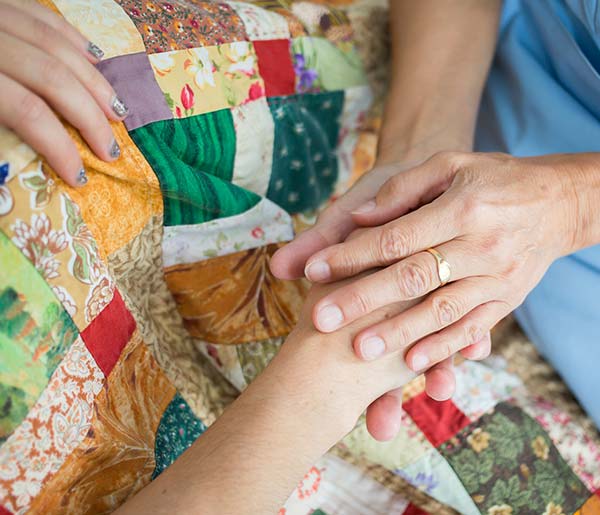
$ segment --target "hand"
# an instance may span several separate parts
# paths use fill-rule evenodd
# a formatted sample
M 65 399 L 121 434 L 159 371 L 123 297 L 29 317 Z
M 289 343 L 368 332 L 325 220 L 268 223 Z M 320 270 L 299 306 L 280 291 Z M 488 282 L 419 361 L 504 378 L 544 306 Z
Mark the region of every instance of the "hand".
M 344 435 L 354 427 L 357 419 L 367 407 L 367 427 L 374 438 L 381 440 L 388 440 L 394 437 L 400 428 L 402 386 L 416 375 L 406 366 L 402 351 L 388 354 L 385 360 L 374 361 L 367 365 L 354 355 L 351 343 L 357 333 L 368 326 L 398 314 L 414 305 L 416 301 L 394 303 L 379 309 L 330 334 L 323 334 L 315 329 L 311 316 L 314 306 L 322 297 L 351 282 L 354 279 L 321 285 L 315 284 L 311 289 L 296 327 L 270 366 L 271 372 L 280 369 L 294 386 L 294 390 L 307 392 L 317 384 L 320 391 L 313 395 L 323 411 L 322 420 L 328 420 L 333 410 L 336 414 L 336 424 L 343 421 Z M 317 368 L 312 364 L 316 361 L 320 364 Z M 282 366 L 282 360 L 288 364 Z M 365 277 L 370 274 L 360 274 Z
M 422 302 L 400 314 L 361 331 L 353 341 L 356 354 L 367 360 L 414 345 L 407 353 L 407 363 L 414 371 L 422 371 L 479 341 L 485 353 L 489 352 L 488 331 L 523 301 L 555 259 L 575 250 L 580 220 L 588 220 L 591 215 L 580 214 L 573 180 L 590 160 L 590 155 L 559 155 L 520 159 L 500 154 L 440 153 L 422 164 L 389 180 L 372 200 L 353 213 L 354 222 L 363 226 L 373 226 L 349 241 L 322 250 L 308 260 L 306 274 L 312 281 L 330 281 L 354 275 L 369 268 L 387 266 L 383 270 L 338 289 L 319 301 L 313 309 L 313 319 L 317 328 L 325 332 L 333 331 L 388 303 L 427 296 Z M 424 250 L 435 247 L 451 265 L 452 282 L 441 288 L 435 259 Z
M 118 121 L 127 115 L 127 108 L 118 98 L 109 83 L 94 66 L 103 56 L 102 51 L 86 39 L 67 22 L 31 0 L 0 0 L 0 88 L 2 92 L 0 99 L 0 124 L 12 130 L 34 149 L 45 157 L 52 168 L 71 186 L 82 186 L 88 181 L 77 148 L 60 121 L 57 114 L 77 128 L 97 156 L 107 162 L 119 158 L 120 152 L 107 119 Z
M 353 219 L 352 212 L 367 201 L 373 198 L 381 186 L 390 178 L 421 163 L 437 149 L 444 148 L 470 148 L 470 144 L 463 141 L 453 132 L 440 136 L 435 134 L 422 138 L 411 149 L 403 149 L 398 153 L 398 145 L 392 145 L 391 141 L 398 141 L 397 132 L 392 124 L 392 129 L 382 131 L 378 162 L 374 169 L 365 175 L 344 195 L 320 215 L 314 227 L 302 233 L 293 241 L 281 249 L 273 256 L 270 266 L 274 275 L 283 279 L 295 279 L 303 276 L 306 262 L 309 257 L 320 250 L 343 241 L 352 234 L 359 234 L 356 230 L 358 226 Z M 372 435 L 377 439 L 384 440 L 392 438 L 398 430 L 400 418 L 400 391 L 391 391 L 368 407 L 367 416 Z M 451 397 L 455 387 L 452 359 L 448 359 L 426 370 L 426 392 L 435 399 L 442 400 Z M 489 340 L 476 344 L 462 352 L 465 356 L 475 360 L 488 355 L 490 346 Z

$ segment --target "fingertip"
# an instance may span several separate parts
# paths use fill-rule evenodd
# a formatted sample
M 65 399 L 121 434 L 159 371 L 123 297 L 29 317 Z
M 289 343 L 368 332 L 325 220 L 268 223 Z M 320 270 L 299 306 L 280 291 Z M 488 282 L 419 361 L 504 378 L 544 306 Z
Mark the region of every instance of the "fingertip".
M 291 254 L 289 247 L 294 244 L 292 242 L 279 249 L 271 256 L 269 266 L 272 274 L 277 278 L 283 280 L 293 280 L 301 278 L 303 275 L 302 268 L 299 274 L 296 272 L 298 267 L 294 267 L 290 266 L 290 259 L 289 255 Z
M 343 312 L 338 305 L 325 298 L 324 298 L 313 307 L 312 318 L 315 328 L 321 332 L 326 333 L 330 333 L 342 327 L 345 321 Z
M 90 59 L 93 64 L 97 64 L 99 62 L 103 59 L 105 54 L 103 50 L 97 45 L 91 41 L 88 41 L 86 51 L 86 53 Z
M 386 350 L 386 345 L 384 340 L 380 336 L 364 334 L 356 337 L 353 343 L 353 347 L 356 355 L 362 360 L 367 361 L 372 361 L 383 356 Z
M 437 401 L 445 401 L 449 399 L 453 396 L 455 389 L 455 378 L 454 374 L 450 369 L 442 367 L 438 367 L 431 370 L 426 373 L 426 383 L 425 390 L 428 396 Z
M 373 402 L 367 409 L 366 420 L 367 429 L 373 438 L 382 442 L 393 440 L 397 435 L 401 427 L 402 422 L 401 420 L 402 414 L 401 399 L 397 396 L 391 393 L 387 393 Z
M 325 282 L 331 279 L 331 268 L 329 264 L 324 259 L 316 258 L 307 263 L 304 270 L 304 275 L 309 281 L 314 282 Z

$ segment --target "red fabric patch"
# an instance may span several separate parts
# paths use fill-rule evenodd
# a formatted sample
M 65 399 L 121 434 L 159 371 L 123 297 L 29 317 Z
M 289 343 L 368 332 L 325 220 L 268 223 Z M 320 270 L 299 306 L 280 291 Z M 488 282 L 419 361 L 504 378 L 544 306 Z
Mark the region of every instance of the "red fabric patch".
M 125 305 L 119 292 L 115 288 L 113 299 L 81 334 L 87 348 L 106 377 L 110 374 L 122 351 L 128 342 L 136 327 L 135 321 Z
M 267 97 L 291 95 L 295 93 L 295 75 L 290 52 L 290 41 L 286 39 L 279 40 L 257 41 L 252 41 L 257 55 L 259 72 L 264 81 L 266 93 Z
M 5 508 L 1 505 L 0 506 L 0 515 L 13 515 L 12 512 L 11 512 Z
M 418 507 L 411 503 L 410 503 L 402 515 L 431 515 L 427 512 Z
M 403 408 L 410 416 L 432 444 L 436 447 L 446 441 L 471 422 L 463 412 L 459 410 L 452 400 L 442 401 L 437 401 L 430 398 L 424 391 L 418 395 L 403 403 Z

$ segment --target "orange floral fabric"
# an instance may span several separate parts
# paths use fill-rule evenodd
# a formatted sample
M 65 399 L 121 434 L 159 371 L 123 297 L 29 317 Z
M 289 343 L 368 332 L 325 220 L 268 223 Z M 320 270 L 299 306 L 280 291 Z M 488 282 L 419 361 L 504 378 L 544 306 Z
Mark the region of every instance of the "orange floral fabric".
M 136 331 L 124 351 L 100 394 L 96 397 L 94 418 L 84 440 L 65 461 L 58 474 L 45 484 L 43 489 L 31 505 L 31 512 L 47 514 L 62 513 L 105 513 L 113 511 L 129 497 L 149 483 L 155 466 L 154 456 L 155 436 L 162 414 L 175 394 L 175 389 L 161 370 Z
M 268 265 L 269 259 L 281 245 L 274 244 L 268 246 L 215 258 L 188 265 L 177 265 L 165 269 L 165 278 L 178 306 L 186 327 L 193 337 L 212 342 L 231 344 L 243 343 L 286 335 L 292 330 L 297 321 L 308 287 L 304 281 L 280 281 L 271 274 Z

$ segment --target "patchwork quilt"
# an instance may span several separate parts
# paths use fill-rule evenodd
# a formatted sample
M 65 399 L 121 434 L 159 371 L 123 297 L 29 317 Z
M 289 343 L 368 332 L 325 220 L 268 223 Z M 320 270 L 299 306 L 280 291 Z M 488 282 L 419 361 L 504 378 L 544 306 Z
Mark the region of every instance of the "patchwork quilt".
M 150 482 L 187 449 L 268 363 L 296 322 L 307 284 L 275 280 L 266 265 L 274 251 L 314 221 L 314 216 L 374 163 L 379 91 L 368 82 L 386 57 L 378 53 L 385 30 L 386 0 L 266 0 L 244 1 L 154 0 L 42 0 L 106 52 L 99 68 L 130 108 L 131 116 L 112 126 L 123 155 L 111 164 L 97 160 L 75 130 L 67 127 L 81 151 L 90 181 L 84 189 L 69 188 L 46 163 L 12 133 L 0 127 L 0 514 L 109 513 Z M 463 362 L 457 368 L 458 391 L 452 400 L 438 403 L 425 396 L 422 377 L 405 388 L 403 427 L 395 441 L 380 444 L 369 437 L 362 420 L 337 449 L 391 472 L 461 514 L 600 515 L 600 441 L 597 434 L 585 430 L 546 398 L 535 398 L 497 355 L 483 363 Z M 279 515 L 417 514 L 426 512 L 349 461 L 330 453 L 312 466 Z

